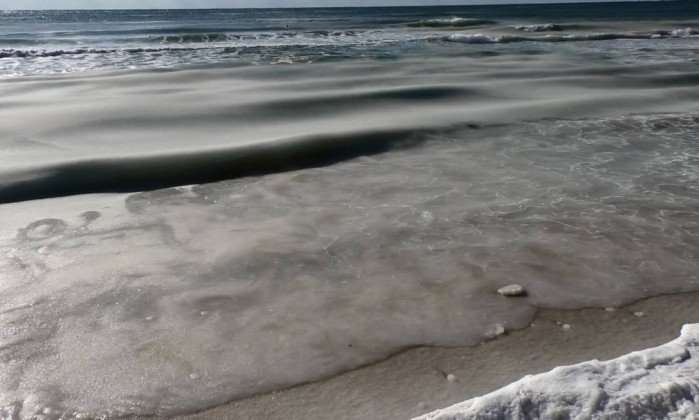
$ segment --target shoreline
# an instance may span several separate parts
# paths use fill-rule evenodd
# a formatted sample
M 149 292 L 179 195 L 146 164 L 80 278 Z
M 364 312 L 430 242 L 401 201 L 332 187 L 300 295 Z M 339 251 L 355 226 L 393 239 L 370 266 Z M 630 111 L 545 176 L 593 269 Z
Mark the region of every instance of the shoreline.
M 591 4 L 581 18 L 535 6 L 531 18 L 505 24 L 502 14 L 492 26 L 423 13 L 403 14 L 361 12 L 260 15 L 152 14 L 98 12 L 82 16 L 58 12 L 29 25 L 22 15 L 5 15 L 4 37 L 13 40 L 0 73 L 73 72 L 68 76 L 0 80 L 0 110 L 0 274 L 3 299 L 0 309 L 0 413 L 19 418 L 155 418 L 197 412 L 181 419 L 377 419 L 411 418 L 502 387 L 525 375 L 595 358 L 611 358 L 676 338 L 681 324 L 696 320 L 699 300 L 699 147 L 699 94 L 694 45 L 699 32 L 671 21 L 699 15 L 699 8 L 688 6 L 662 16 L 629 2 L 638 19 L 599 24 L 609 11 Z M 511 300 L 496 292 L 512 283 L 522 286 L 528 296 Z M 438 27 L 428 38 L 414 35 L 410 21 Z M 275 28 L 279 18 L 299 28 L 298 34 Z M 270 33 L 232 34 L 246 26 L 266 28 Z M 150 67 L 180 69 L 182 64 L 205 64 L 204 69 L 145 70 Z M 337 27 L 357 22 L 368 29 L 362 33 Z M 617 312 L 593 309 L 639 302 Z M 78 50 L 64 44 L 67 36 L 82 45 Z M 684 291 L 687 295 L 645 298 Z M 509 335 L 481 344 L 509 329 Z M 406 25 L 387 27 L 396 18 Z
M 530 326 L 473 347 L 418 347 L 405 350 L 384 360 L 322 380 L 236 401 L 198 413 L 174 417 L 179 420 L 260 419 L 271 420 L 360 419 L 387 420 L 411 418 L 496 390 L 527 375 L 545 372 L 556 367 L 594 359 L 607 360 L 635 351 L 660 345 L 676 338 L 683 324 L 699 321 L 699 291 L 656 296 L 611 310 L 595 308 L 569 310 L 539 309 Z M 142 417 L 130 417 L 134 420 L 146 419 Z

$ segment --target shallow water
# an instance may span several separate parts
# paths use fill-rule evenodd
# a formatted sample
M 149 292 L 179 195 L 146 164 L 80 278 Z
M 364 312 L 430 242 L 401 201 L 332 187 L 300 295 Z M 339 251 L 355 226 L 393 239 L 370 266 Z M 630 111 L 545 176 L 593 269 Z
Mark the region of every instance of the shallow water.
M 661 293 L 698 290 L 699 120 L 698 38 L 687 28 L 693 6 L 687 2 L 683 13 L 666 13 L 651 22 L 611 22 L 583 15 L 558 16 L 502 16 L 466 9 L 404 9 L 408 15 L 365 18 L 331 26 L 332 14 L 312 24 L 314 30 L 371 30 L 381 23 L 406 36 L 433 37 L 418 46 L 354 45 L 364 53 L 326 62 L 276 65 L 214 60 L 207 68 L 185 66 L 180 58 L 170 70 L 159 60 L 127 72 L 117 58 L 95 68 L 92 56 L 72 62 L 65 55 L 0 57 L 0 67 L 15 62 L 21 69 L 0 81 L 0 327 L 0 416 L 11 418 L 79 418 L 182 413 L 336 374 L 418 345 L 468 345 L 492 338 L 499 324 L 509 329 L 527 326 L 537 307 L 571 308 L 618 305 Z M 505 299 L 496 293 L 499 286 L 519 282 L 529 291 L 527 298 Z M 130 22 L 135 37 L 170 24 Z M 127 13 L 99 22 L 94 26 L 125 25 Z M 625 36 L 595 36 L 600 26 Z M 650 18 L 643 3 L 630 16 Z M 578 39 L 554 43 L 549 32 Z M 486 43 L 450 42 L 470 37 Z M 545 38 L 511 42 L 513 36 Z M 47 25 L 74 25 L 55 18 Z M 374 51 L 391 51 L 390 60 Z
M 566 308 L 619 305 L 645 296 L 699 288 L 696 208 L 699 202 L 695 113 L 598 119 L 545 121 L 460 131 L 428 137 L 423 145 L 321 168 L 122 196 L 89 196 L 5 205 L 0 210 L 9 230 L 3 240 L 2 320 L 9 332 L 3 339 L 2 401 L 13 412 L 33 398 L 39 410 L 50 406 L 53 413 L 169 414 L 206 408 L 226 401 L 319 378 L 381 359 L 400 349 L 416 345 L 465 345 L 487 339 L 500 323 L 508 329 L 526 327 L 537 306 Z M 513 281 L 526 286 L 530 298 L 509 300 L 497 295 L 496 289 Z

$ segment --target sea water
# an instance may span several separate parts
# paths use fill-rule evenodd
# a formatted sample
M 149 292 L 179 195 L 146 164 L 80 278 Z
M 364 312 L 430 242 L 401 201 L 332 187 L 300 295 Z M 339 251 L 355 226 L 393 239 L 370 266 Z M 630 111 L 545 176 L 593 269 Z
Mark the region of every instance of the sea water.
M 699 290 L 699 145 L 699 36 L 699 10 L 695 2 L 632 3 L 584 5 L 354 9 L 6 12 L 0 16 L 0 346 L 0 417 L 56 419 L 178 414 L 339 374 L 417 345 L 475 345 L 497 333 L 527 326 L 539 307 L 571 308 L 616 306 L 656 294 Z M 526 288 L 527 297 L 505 299 L 496 290 L 513 282 Z

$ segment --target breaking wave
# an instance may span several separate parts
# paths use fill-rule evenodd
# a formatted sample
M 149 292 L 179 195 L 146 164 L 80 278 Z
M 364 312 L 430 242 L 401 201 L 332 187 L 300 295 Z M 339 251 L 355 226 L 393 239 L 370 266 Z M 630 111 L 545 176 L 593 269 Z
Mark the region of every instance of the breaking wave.
M 357 31 L 313 31 L 302 33 L 290 32 L 255 34 L 212 33 L 206 34 L 166 35 L 157 39 L 163 46 L 124 48 L 62 48 L 58 49 L 16 48 L 0 49 L 0 58 L 42 58 L 68 56 L 108 54 L 133 54 L 175 52 L 215 49 L 222 49 L 227 52 L 232 48 L 244 48 L 262 46 L 276 46 L 275 44 L 264 44 L 265 41 L 282 40 L 293 41 L 279 46 L 313 47 L 323 45 L 314 43 L 312 39 L 357 37 L 362 33 Z M 497 35 L 478 33 L 455 33 L 444 36 L 429 35 L 422 38 L 407 38 L 406 41 L 439 40 L 448 42 L 472 44 L 500 44 L 520 42 L 545 42 L 549 43 L 566 42 L 613 40 L 624 39 L 660 39 L 693 37 L 699 35 L 699 31 L 692 28 L 681 28 L 672 30 L 660 30 L 643 33 L 607 33 L 544 35 L 540 36 Z M 561 31 L 558 25 L 547 24 L 514 27 L 525 32 Z M 377 36 L 372 42 L 394 42 L 387 37 L 386 41 Z
M 471 44 L 495 44 L 519 42 L 545 42 L 552 43 L 569 42 L 592 41 L 600 41 L 626 39 L 633 40 L 661 39 L 666 38 L 685 38 L 699 35 L 699 31 L 692 28 L 682 28 L 684 29 L 666 30 L 662 30 L 645 33 L 604 33 L 549 35 L 537 36 L 495 35 L 476 33 L 454 33 L 440 38 L 444 41 Z
M 0 50 L 0 59 L 5 58 L 42 58 L 77 55 L 109 54 L 118 53 L 130 54 L 145 53 L 153 53 L 171 51 L 175 50 L 180 51 L 194 50 L 199 48 L 130 48 L 124 49 L 104 48 L 79 48 L 75 49 L 40 50 L 34 49 L 6 49 Z
M 215 33 L 172 34 L 168 34 L 161 37 L 150 38 L 149 40 L 166 44 L 173 43 L 218 43 L 232 41 L 253 41 L 283 39 L 301 39 L 306 38 L 311 39 L 341 37 L 354 37 L 362 33 L 361 31 L 341 31 L 317 30 L 315 31 L 300 32 L 288 31 L 278 32 L 256 33 L 252 34 L 248 33 L 231 33 L 227 32 Z
M 146 44 L 156 43 L 162 46 L 145 46 L 129 48 L 58 48 L 54 49 L 46 48 L 10 48 L 0 49 L 0 58 L 42 58 L 66 56 L 110 54 L 126 54 L 157 53 L 220 49 L 228 53 L 231 48 L 251 48 L 264 46 L 271 47 L 287 47 L 291 46 L 300 48 L 327 45 L 333 45 L 333 38 L 357 37 L 359 33 L 355 31 L 315 31 L 303 33 L 285 32 L 280 33 L 250 34 L 217 33 L 205 34 L 166 35 L 155 39 L 151 39 Z M 315 40 L 327 40 L 326 43 L 313 41 Z M 341 40 L 336 43 L 341 46 Z
M 431 28 L 454 27 L 462 27 L 481 26 L 494 24 L 498 22 L 490 20 L 470 18 L 452 17 L 450 18 L 444 18 L 421 20 L 416 22 L 412 22 L 406 25 L 410 27 Z
M 529 32 L 542 32 L 557 31 L 561 31 L 565 28 L 561 25 L 549 23 L 547 24 L 541 24 L 523 25 L 519 25 L 512 27 L 515 29 L 520 31 Z

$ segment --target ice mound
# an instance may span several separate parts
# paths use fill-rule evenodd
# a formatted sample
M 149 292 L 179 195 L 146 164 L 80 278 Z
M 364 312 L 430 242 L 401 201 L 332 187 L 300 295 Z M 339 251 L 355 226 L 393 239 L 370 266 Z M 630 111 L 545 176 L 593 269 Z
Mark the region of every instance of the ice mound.
M 524 419 L 687 419 L 699 419 L 699 324 L 684 325 L 680 338 L 656 348 L 631 353 L 614 360 L 603 362 L 595 360 L 571 366 L 556 368 L 550 372 L 526 377 L 497 391 L 415 419 L 418 420 L 505 419 L 517 420 Z

